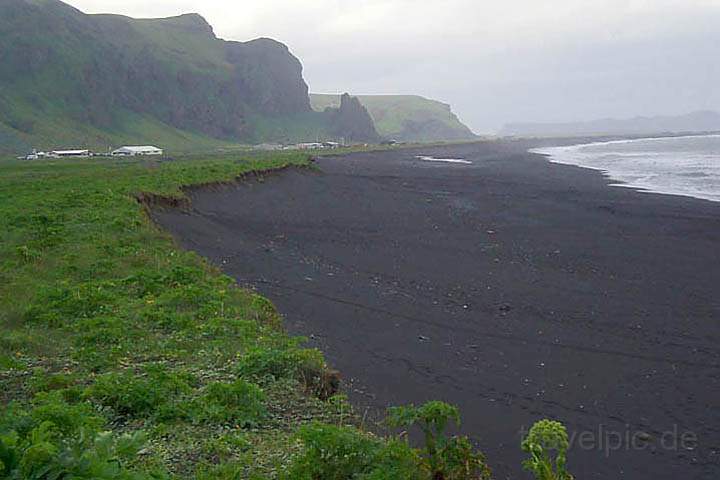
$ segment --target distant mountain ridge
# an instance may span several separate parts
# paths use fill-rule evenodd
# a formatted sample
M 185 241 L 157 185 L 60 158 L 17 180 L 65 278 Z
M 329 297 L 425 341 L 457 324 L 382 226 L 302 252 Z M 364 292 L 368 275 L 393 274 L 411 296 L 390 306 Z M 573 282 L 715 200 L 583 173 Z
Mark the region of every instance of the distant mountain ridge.
M 58 0 L 0 0 L 0 151 L 31 147 L 82 146 L 98 147 L 121 143 L 162 143 L 183 146 L 219 145 L 225 142 L 295 141 L 329 137 L 337 133 L 337 124 L 353 124 L 339 111 L 320 113 L 312 111 L 300 61 L 281 43 L 265 38 L 244 42 L 226 41 L 216 37 L 211 26 L 200 15 L 190 14 L 161 19 L 134 19 L 118 15 L 88 15 Z M 350 140 L 367 141 L 375 137 L 357 138 L 347 131 Z
M 686 115 L 670 116 L 638 117 L 627 119 L 603 119 L 585 122 L 569 123 L 510 123 L 503 127 L 499 134 L 505 136 L 534 136 L 543 137 L 576 135 L 577 136 L 674 133 L 720 131 L 720 113 L 713 111 L 697 111 Z
M 358 95 L 359 102 L 365 106 L 374 120 L 378 133 L 388 139 L 410 142 L 454 141 L 477 139 L 476 135 L 458 119 L 448 104 L 414 95 Z M 340 96 L 333 94 L 310 94 L 311 105 L 317 112 L 329 107 L 335 107 L 339 104 Z

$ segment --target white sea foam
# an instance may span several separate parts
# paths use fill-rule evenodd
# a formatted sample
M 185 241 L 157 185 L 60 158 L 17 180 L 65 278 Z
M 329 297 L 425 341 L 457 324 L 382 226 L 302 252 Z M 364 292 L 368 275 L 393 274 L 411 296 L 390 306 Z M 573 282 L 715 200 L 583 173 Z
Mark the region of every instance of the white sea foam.
M 575 165 L 601 171 L 615 182 L 613 186 L 628 187 L 651 192 L 687 196 L 720 202 L 720 135 L 703 135 L 678 137 L 654 138 L 592 143 L 572 146 L 535 148 L 530 151 L 549 156 L 549 160 L 555 163 Z
M 437 158 L 430 156 L 417 156 L 416 158 L 424 161 L 441 162 L 451 163 L 466 164 L 472 164 L 472 162 L 467 160 L 462 159 L 446 158 Z

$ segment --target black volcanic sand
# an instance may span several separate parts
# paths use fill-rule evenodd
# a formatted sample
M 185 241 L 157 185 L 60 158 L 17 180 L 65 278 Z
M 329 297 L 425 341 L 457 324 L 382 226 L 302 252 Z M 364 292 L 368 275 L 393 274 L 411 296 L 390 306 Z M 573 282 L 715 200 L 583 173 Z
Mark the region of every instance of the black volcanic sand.
M 720 203 L 613 188 L 599 172 L 551 163 L 519 143 L 488 143 L 321 158 L 317 170 L 295 170 L 221 190 L 192 192 L 193 211 L 155 211 L 154 218 L 174 234 L 182 245 L 203 254 L 244 285 L 252 285 L 276 303 L 292 333 L 307 336 L 343 374 L 353 403 L 374 408 L 440 398 L 460 406 L 463 418 L 462 432 L 469 434 L 488 456 L 497 478 L 530 478 L 521 472 L 520 429 L 543 417 L 561 419 L 576 436 L 569 463 L 577 479 L 720 479 Z M 471 160 L 472 165 L 427 162 L 414 158 L 420 154 Z

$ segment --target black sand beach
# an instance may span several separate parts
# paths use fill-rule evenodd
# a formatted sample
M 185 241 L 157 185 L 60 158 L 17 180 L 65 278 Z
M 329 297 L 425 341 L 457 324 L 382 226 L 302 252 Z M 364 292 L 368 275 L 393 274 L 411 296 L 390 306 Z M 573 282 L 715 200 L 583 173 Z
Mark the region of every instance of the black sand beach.
M 293 170 L 234 187 L 192 192 L 192 212 L 156 211 L 153 216 L 186 247 L 205 255 L 244 285 L 253 286 L 270 298 L 286 316 L 287 329 L 310 339 L 342 373 L 355 404 L 374 408 L 440 398 L 460 406 L 463 417 L 462 429 L 486 452 L 497 478 L 530 478 L 521 472 L 520 429 L 543 417 L 561 419 L 576 436 L 570 456 L 570 469 L 578 479 L 720 479 L 720 204 L 687 198 L 642 193 L 610 186 L 599 172 L 549 163 L 520 142 L 476 144 L 320 158 L 317 170 Z M 472 165 L 420 161 L 415 155 L 468 159 Z

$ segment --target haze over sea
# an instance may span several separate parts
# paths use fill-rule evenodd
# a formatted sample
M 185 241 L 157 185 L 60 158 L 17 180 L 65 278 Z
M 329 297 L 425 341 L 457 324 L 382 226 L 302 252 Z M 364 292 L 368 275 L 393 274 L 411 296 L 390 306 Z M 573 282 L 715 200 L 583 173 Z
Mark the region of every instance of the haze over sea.
M 610 141 L 571 146 L 537 148 L 530 151 L 550 156 L 549 160 L 555 163 L 575 165 L 601 171 L 614 181 L 613 185 L 634 188 L 651 192 L 686 196 L 720 202 L 720 135 L 691 136 Z

